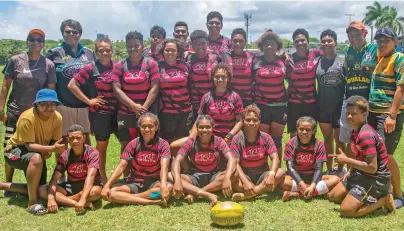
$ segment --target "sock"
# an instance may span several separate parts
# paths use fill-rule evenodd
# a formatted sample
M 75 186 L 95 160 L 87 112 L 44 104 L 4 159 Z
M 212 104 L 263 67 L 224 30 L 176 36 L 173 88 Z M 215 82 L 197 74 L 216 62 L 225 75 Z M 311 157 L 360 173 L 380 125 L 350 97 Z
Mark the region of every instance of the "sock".
M 292 187 L 290 191 L 293 192 L 297 192 L 298 190 L 298 185 L 297 184 L 293 179 L 292 183 Z
M 329 193 L 329 190 L 324 180 L 322 180 L 318 182 L 316 186 L 315 192 L 317 192 L 317 193 L 316 197 L 318 195 L 322 195 L 327 193 L 328 191 Z M 313 192 L 313 196 L 315 196 L 314 194 Z

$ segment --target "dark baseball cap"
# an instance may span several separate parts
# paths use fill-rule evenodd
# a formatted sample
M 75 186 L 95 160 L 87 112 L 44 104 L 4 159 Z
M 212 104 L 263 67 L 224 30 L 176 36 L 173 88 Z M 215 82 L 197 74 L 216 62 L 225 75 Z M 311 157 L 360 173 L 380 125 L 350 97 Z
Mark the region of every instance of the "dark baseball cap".
M 390 38 L 396 39 L 397 37 L 396 33 L 390 28 L 382 28 L 377 30 L 375 35 L 374 38 L 376 40 L 377 40 L 381 37 L 384 36 Z

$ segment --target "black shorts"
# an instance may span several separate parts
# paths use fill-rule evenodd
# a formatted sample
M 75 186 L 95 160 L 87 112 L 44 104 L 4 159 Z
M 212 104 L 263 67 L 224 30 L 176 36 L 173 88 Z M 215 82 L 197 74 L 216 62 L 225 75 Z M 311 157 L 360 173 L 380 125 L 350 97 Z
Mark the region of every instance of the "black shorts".
M 300 174 L 300 176 L 304 182 L 306 184 L 310 185 L 313 181 L 313 174 Z M 296 182 L 297 184 L 300 182 Z
M 16 169 L 19 169 L 24 171 L 24 175 L 26 176 L 26 171 L 30 161 L 33 156 L 37 152 L 29 152 L 25 146 L 13 146 L 10 150 L 6 150 L 4 153 L 5 161 L 12 167 Z M 39 185 L 42 185 L 47 183 L 47 173 L 46 162 L 47 161 L 43 160 L 43 166 Z
M 396 121 L 396 125 L 395 130 L 391 133 L 385 133 L 384 128 L 384 123 L 386 119 L 389 116 L 386 114 L 378 114 L 370 112 L 367 118 L 368 124 L 374 128 L 384 140 L 386 145 L 387 153 L 391 155 L 393 155 L 400 141 L 403 128 L 404 121 L 404 117 L 403 113 L 397 115 Z
M 196 173 L 188 174 L 184 174 L 187 175 L 191 180 L 193 185 L 198 187 L 201 188 L 207 185 L 215 180 L 216 178 L 221 172 L 194 172 Z
M 7 120 L 5 126 L 5 132 L 4 143 L 3 147 L 5 148 L 7 145 L 7 143 L 8 141 L 15 132 L 16 130 L 16 125 L 19 118 L 19 115 L 14 115 L 8 112 L 6 113 L 7 117 Z
M 130 188 L 131 193 L 133 194 L 137 194 L 148 190 L 149 189 L 153 188 L 159 181 L 157 180 L 148 180 L 146 181 L 141 183 L 139 182 L 126 183 L 125 185 Z
M 111 134 L 115 133 L 116 135 L 117 133 L 117 115 L 115 114 L 110 114 L 94 112 L 91 112 L 90 115 L 91 129 L 93 132 L 96 140 L 99 141 L 105 141 L 109 140 Z
M 171 141 L 175 138 L 177 138 L 189 136 L 189 130 L 191 129 L 193 117 L 192 119 L 192 111 L 188 113 L 173 114 L 163 113 L 160 114 L 161 137 L 166 140 L 170 142 Z
M 283 125 L 286 125 L 287 121 L 287 107 L 285 106 L 270 106 L 258 104 L 257 106 L 258 106 L 261 111 L 261 123 L 269 125 L 273 122 Z
M 128 115 L 118 114 L 117 117 L 117 125 L 119 141 L 122 142 L 128 142 L 132 140 L 137 137 L 137 119 L 136 115 Z
M 376 203 L 378 199 L 388 194 L 391 181 L 390 175 L 373 178 L 360 173 L 355 171 L 348 176 L 346 180 L 342 182 L 346 188 L 349 194 L 356 198 L 358 200 L 365 203 L 367 205 L 371 204 Z
M 340 128 L 340 120 L 341 114 L 342 104 L 335 106 L 334 110 L 330 110 L 328 111 L 319 109 L 318 119 L 319 123 L 328 123 L 332 125 L 332 128 Z
M 317 119 L 317 107 L 316 103 L 309 104 L 303 103 L 302 104 L 296 103 L 288 103 L 287 110 L 287 133 L 291 133 L 296 131 L 296 123 L 299 118 L 303 116 L 308 116 L 313 117 L 316 121 Z
M 65 182 L 58 184 L 61 187 L 66 190 L 67 194 L 67 196 L 71 196 L 77 194 L 82 191 L 84 187 L 85 181 L 80 181 L 76 182 Z
M 263 183 L 263 181 L 268 173 L 268 171 L 263 172 L 265 173 L 260 174 L 248 175 L 246 173 L 247 178 L 253 183 L 256 185 L 259 185 L 262 181 Z

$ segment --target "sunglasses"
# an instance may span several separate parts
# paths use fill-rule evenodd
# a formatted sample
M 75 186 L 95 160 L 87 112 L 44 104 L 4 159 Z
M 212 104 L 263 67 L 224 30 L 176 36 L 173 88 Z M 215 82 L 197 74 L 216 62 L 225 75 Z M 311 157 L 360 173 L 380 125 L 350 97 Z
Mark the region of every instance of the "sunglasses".
M 38 38 L 30 37 L 29 36 L 28 41 L 34 43 L 32 42 L 44 43 L 44 39 L 42 38 Z
M 185 30 L 175 30 L 175 33 L 180 34 L 185 34 L 188 32 Z
M 65 30 L 64 33 L 70 35 L 74 34 L 72 35 L 78 35 L 79 33 L 79 31 L 71 30 Z
M 221 25 L 221 22 L 215 21 L 210 21 L 209 20 L 208 25 L 213 26 L 214 25 L 218 26 Z

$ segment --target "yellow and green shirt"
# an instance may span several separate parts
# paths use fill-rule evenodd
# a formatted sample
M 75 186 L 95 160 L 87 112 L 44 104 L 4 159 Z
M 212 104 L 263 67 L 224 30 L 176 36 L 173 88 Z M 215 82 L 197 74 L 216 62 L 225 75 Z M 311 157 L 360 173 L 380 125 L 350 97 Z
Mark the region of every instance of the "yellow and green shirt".
M 378 62 L 372 76 L 371 80 L 371 84 L 369 98 L 369 111 L 376 113 L 388 113 L 392 105 L 394 96 L 397 86 L 404 84 L 404 54 L 397 52 L 395 52 L 389 56 L 383 57 L 378 55 Z M 404 111 L 404 104 L 403 101 L 400 107 L 400 111 Z

